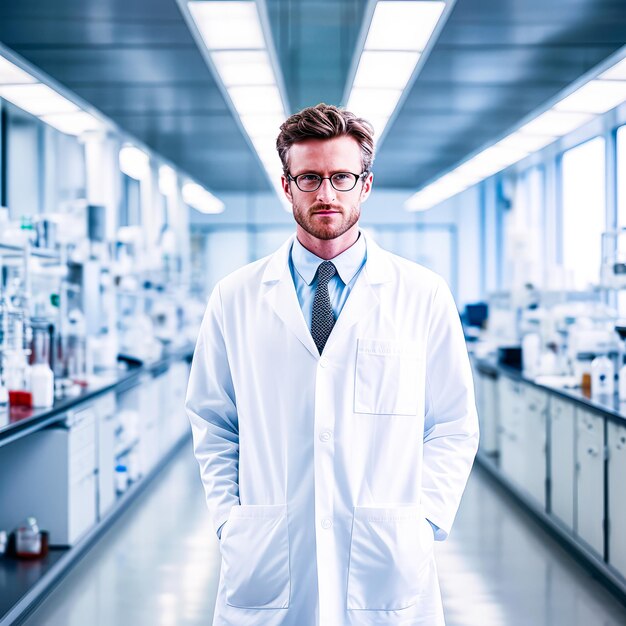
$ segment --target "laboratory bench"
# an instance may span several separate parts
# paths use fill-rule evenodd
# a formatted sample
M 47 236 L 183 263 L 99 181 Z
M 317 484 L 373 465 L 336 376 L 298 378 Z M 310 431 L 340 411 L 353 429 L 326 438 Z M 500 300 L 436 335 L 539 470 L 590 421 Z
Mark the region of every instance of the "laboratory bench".
M 481 358 L 471 355 L 481 433 L 477 462 L 596 577 L 600 579 L 626 605 L 626 490 L 623 486 L 626 479 L 626 404 L 619 402 L 617 396 L 595 398 L 577 388 L 564 388 L 555 383 L 544 384 L 526 376 L 518 369 L 497 363 L 495 358 Z
M 189 428 L 184 409 L 184 401 L 193 347 L 188 345 L 167 352 L 157 361 L 142 365 L 137 364 L 98 375 L 77 395 L 59 400 L 50 409 L 31 409 L 15 408 L 0 411 L 0 528 L 10 532 L 28 516 L 35 516 L 41 529 L 48 532 L 50 548 L 47 556 L 34 560 L 23 560 L 0 554 L 0 626 L 21 622 L 92 545 L 185 442 L 189 441 Z

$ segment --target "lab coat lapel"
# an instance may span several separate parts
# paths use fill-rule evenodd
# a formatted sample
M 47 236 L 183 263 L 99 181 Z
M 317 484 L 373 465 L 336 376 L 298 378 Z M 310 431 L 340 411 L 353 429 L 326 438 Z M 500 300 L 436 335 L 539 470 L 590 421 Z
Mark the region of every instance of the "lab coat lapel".
M 350 327 L 372 314 L 378 306 L 380 301 L 379 294 L 383 284 L 392 280 L 392 269 L 386 253 L 375 244 L 371 238 L 366 238 L 367 250 L 367 260 L 365 266 L 359 275 L 351 292 L 338 318 L 328 339 L 327 346 L 331 346 L 335 338 L 343 336 Z
M 289 255 L 295 234 L 270 258 L 263 276 L 263 282 L 267 288 L 265 297 L 277 315 L 304 346 L 315 358 L 319 359 L 319 353 L 304 319 L 297 296 L 289 267 Z

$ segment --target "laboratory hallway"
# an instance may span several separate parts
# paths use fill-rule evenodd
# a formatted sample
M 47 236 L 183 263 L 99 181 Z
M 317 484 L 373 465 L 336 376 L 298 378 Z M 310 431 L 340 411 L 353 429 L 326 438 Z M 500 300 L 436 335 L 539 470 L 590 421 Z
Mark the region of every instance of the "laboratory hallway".
M 219 548 L 206 509 L 196 462 L 189 441 L 38 607 L 21 623 L 32 626 L 210 626 L 219 575 Z M 447 626 L 617 626 L 626 624 L 626 608 L 619 603 L 582 567 L 479 468 L 475 468 L 470 478 L 453 531 L 447 541 L 436 545 L 438 566 L 446 616 Z

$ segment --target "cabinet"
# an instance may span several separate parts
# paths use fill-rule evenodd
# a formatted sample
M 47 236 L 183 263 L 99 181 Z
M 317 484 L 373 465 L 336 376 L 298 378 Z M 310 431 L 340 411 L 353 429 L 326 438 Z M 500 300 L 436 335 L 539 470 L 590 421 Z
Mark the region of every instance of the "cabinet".
M 576 534 L 602 558 L 604 554 L 604 460 L 605 440 L 604 429 L 605 421 L 603 417 L 591 411 L 576 407 L 576 455 L 575 528 Z
M 140 423 L 139 462 L 142 474 L 146 474 L 154 468 L 162 454 L 159 445 L 159 426 L 160 404 L 161 400 L 157 380 L 151 375 L 145 375 L 142 379 L 140 390 L 139 404 L 142 417 Z
M 500 446 L 499 464 L 501 470 L 509 480 L 518 486 L 522 485 L 524 470 L 524 454 L 522 437 L 523 431 L 522 414 L 524 405 L 522 384 L 502 375 L 498 382 L 498 402 Z
M 523 425 L 521 439 L 523 475 L 523 488 L 539 506 L 542 510 L 546 510 L 547 446 L 547 433 L 548 393 L 534 386 L 524 384 L 523 394 L 524 408 L 522 419 Z
M 498 450 L 498 427 L 499 423 L 498 416 L 498 384 L 495 376 L 476 370 L 474 373 L 476 399 L 480 428 L 480 446 L 481 452 L 490 455 L 495 455 Z
M 551 488 L 550 494 L 551 504 L 551 513 L 571 532 L 574 528 L 575 474 L 575 408 L 573 403 L 553 396 L 550 401 L 550 466 Z
M 608 466 L 608 508 L 609 530 L 608 545 L 609 563 L 626 579 L 626 491 L 623 486 L 626 479 L 626 425 L 609 422 L 607 426 Z
M 116 412 L 116 393 L 110 392 L 95 399 L 93 406 L 97 417 L 97 436 L 98 494 L 98 519 L 102 518 L 115 502 L 116 495 L 115 488 L 115 444 Z
M 35 515 L 41 528 L 50 532 L 50 545 L 72 545 L 95 524 L 97 515 L 96 504 L 96 414 L 92 404 L 68 413 L 64 421 L 58 425 L 39 431 L 0 448 L 0 475 L 7 477 L 0 482 L 0 528 L 14 529 L 26 516 Z

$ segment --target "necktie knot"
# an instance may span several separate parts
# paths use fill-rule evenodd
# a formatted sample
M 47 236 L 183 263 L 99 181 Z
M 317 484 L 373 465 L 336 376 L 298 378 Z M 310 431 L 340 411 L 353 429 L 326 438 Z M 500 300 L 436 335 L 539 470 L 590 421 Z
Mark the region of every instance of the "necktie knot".
M 317 271 L 318 281 L 327 283 L 335 275 L 336 269 L 333 263 L 329 261 L 323 261 L 318 267 Z

